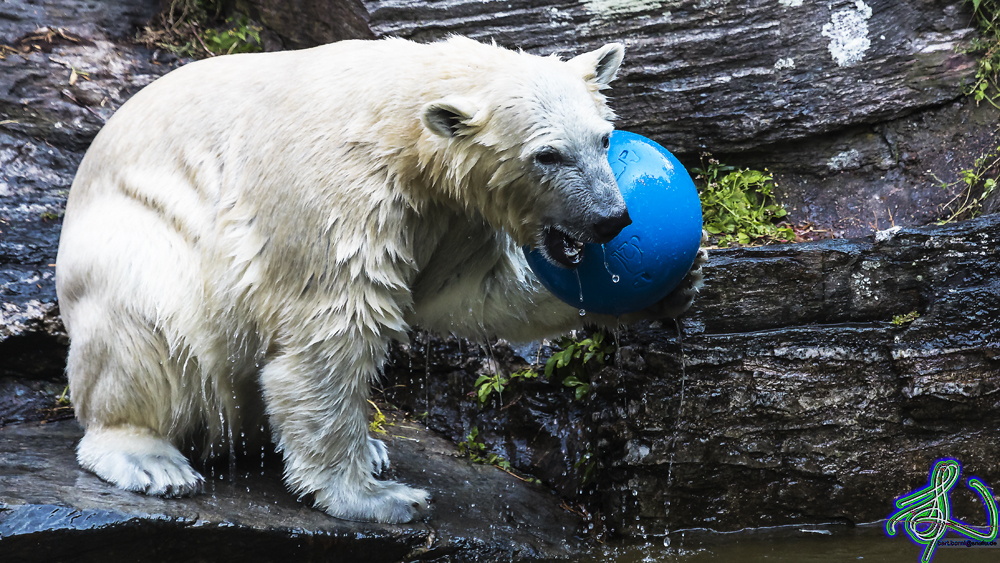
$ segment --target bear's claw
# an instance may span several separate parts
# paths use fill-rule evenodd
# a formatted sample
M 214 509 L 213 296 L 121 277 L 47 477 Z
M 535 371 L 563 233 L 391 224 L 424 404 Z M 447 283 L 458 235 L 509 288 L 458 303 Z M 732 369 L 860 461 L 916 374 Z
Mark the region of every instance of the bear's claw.
M 78 459 L 83 467 L 93 472 L 103 479 L 123 489 L 152 496 L 173 497 L 183 497 L 201 492 L 205 479 L 191 467 L 187 459 L 168 441 L 154 436 L 149 430 L 134 428 L 115 428 L 111 429 L 88 430 L 78 447 Z
M 348 520 L 394 524 L 410 522 L 425 514 L 429 509 L 429 495 L 427 491 L 410 487 L 400 483 L 391 481 L 375 481 L 371 488 L 351 486 L 341 486 L 315 492 L 317 506 L 332 516 Z
M 659 308 L 657 316 L 661 318 L 671 318 L 675 319 L 679 317 L 690 308 L 704 283 L 702 265 L 707 262 L 708 255 L 707 250 L 703 248 L 699 250 L 691 269 L 678 287 L 662 301 L 653 307 Z
M 388 469 L 390 464 L 387 447 L 383 441 L 369 437 L 369 447 L 375 474 L 379 474 L 383 471 Z

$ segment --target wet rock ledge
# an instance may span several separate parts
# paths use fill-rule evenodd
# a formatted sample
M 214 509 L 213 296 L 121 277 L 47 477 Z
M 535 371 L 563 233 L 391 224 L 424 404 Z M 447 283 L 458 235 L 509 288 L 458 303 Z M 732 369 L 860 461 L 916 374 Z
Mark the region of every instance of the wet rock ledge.
M 206 468 L 207 492 L 188 499 L 159 499 L 117 490 L 77 466 L 74 451 L 83 431 L 74 420 L 44 424 L 30 423 L 0 428 L 0 551 L 4 562 L 209 561 L 339 561 L 362 562 L 414 560 L 455 561 L 502 561 L 573 560 L 581 554 L 581 542 L 573 536 L 582 523 L 573 515 L 558 506 L 560 501 L 541 487 L 528 485 L 491 466 L 478 465 L 454 457 L 454 444 L 404 422 L 388 428 L 392 478 L 430 490 L 435 502 L 429 520 L 405 525 L 356 524 L 327 516 L 290 496 L 281 482 L 279 462 L 239 459 L 236 478 L 230 482 L 226 467 Z

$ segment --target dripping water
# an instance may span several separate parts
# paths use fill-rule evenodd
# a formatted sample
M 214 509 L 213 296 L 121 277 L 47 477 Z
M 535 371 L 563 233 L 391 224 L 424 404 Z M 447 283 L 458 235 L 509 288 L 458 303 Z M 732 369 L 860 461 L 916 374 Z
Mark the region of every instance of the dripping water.
M 210 478 L 209 481 L 211 484 L 212 491 L 214 492 L 215 482 L 215 462 L 214 464 L 215 456 L 215 441 L 213 438 L 209 445 L 209 453 L 208 457 Z
M 415 390 L 414 381 L 413 358 L 416 353 L 416 348 L 419 343 L 419 335 L 414 335 L 414 338 L 408 338 L 408 343 L 405 345 L 406 355 L 408 363 L 407 375 L 408 381 L 408 387 L 406 388 L 412 395 L 412 399 L 414 402 L 414 409 L 418 408 L 417 402 L 419 399 L 419 393 L 411 390 Z
M 617 284 L 620 280 L 620 276 L 612 272 L 609 265 L 606 252 L 606 245 L 601 245 L 604 256 L 604 265 L 606 270 L 609 274 L 613 283 Z
M 235 462 L 233 459 L 233 434 L 226 420 L 225 409 L 224 405 L 219 411 L 219 422 L 220 426 L 219 430 L 221 430 L 223 435 L 229 440 L 227 448 L 223 446 L 222 451 L 228 450 L 229 456 L 229 466 L 232 467 Z M 223 477 L 221 469 L 219 470 L 219 480 L 221 481 L 226 477 Z
M 618 352 L 618 348 L 621 342 L 620 329 L 622 325 L 618 321 L 612 330 L 614 336 L 615 352 L 615 365 L 617 370 L 618 380 L 620 383 L 624 379 L 621 362 L 621 356 Z
M 666 489 L 666 494 L 669 513 L 670 493 L 670 489 L 672 485 L 672 468 L 676 455 L 678 435 L 682 418 L 685 398 L 686 376 L 686 356 L 684 350 L 682 327 L 678 320 L 674 318 L 674 322 L 677 333 L 677 339 L 680 350 L 680 355 L 682 372 L 680 398 L 677 411 L 673 425 L 673 434 L 671 442 L 671 452 L 668 467 Z M 666 533 L 670 533 L 668 529 Z
M 236 458 L 235 443 L 232 423 L 227 425 L 227 430 L 229 446 L 229 482 L 234 484 L 236 476 Z
M 578 283 L 579 293 L 579 302 L 582 304 L 584 300 L 581 277 L 579 271 L 579 269 L 575 269 L 574 271 Z
M 245 455 L 248 452 L 247 447 L 247 442 L 246 435 L 245 431 L 241 429 L 240 434 L 241 449 L 240 450 L 241 455 Z M 249 477 L 249 473 L 248 471 L 244 477 Z
M 429 413 L 430 406 L 429 399 L 429 381 L 430 349 L 430 335 L 428 331 L 424 331 L 425 337 L 424 341 L 425 351 L 425 359 L 424 382 L 423 386 L 425 403 L 425 411 Z
M 265 459 L 266 449 L 268 445 L 269 440 L 266 439 L 265 426 L 263 422 L 260 427 L 261 454 L 260 459 L 261 476 L 264 476 L 265 472 Z
M 678 342 L 680 350 L 682 374 L 681 391 L 677 417 L 679 420 L 683 413 L 685 393 L 686 373 L 686 357 L 683 340 L 683 335 L 681 325 L 677 319 L 674 319 L 675 326 L 677 333 Z
M 233 424 L 237 422 L 238 418 L 236 411 L 239 407 L 238 406 L 236 387 L 236 371 L 237 357 L 234 355 L 230 357 L 230 377 L 231 408 L 227 410 L 224 406 L 220 411 L 220 417 L 223 413 L 228 414 L 228 420 L 223 420 L 227 441 L 229 477 L 230 483 L 234 483 L 236 476 L 236 453 Z M 245 335 L 242 339 L 245 346 L 246 340 Z

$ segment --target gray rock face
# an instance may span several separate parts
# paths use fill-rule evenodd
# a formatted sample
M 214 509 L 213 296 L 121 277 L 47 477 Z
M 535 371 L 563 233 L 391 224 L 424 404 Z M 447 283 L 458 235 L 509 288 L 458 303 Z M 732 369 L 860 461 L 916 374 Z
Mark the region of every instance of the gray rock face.
M 558 499 L 540 487 L 529 487 L 495 468 L 455 459 L 453 444 L 406 423 L 389 427 L 393 478 L 428 489 L 436 499 L 429 522 L 394 526 L 341 521 L 312 509 L 287 493 L 280 480 L 280 466 L 259 459 L 239 460 L 236 479 L 230 480 L 225 468 L 208 468 L 208 492 L 188 499 L 157 499 L 116 489 L 76 466 L 75 445 L 83 433 L 75 421 L 42 425 L 30 424 L 0 427 L 0 545 L 6 561 L 32 562 L 65 561 L 215 561 L 338 560 L 364 562 L 426 559 L 456 561 L 510 561 L 565 560 L 579 556 L 582 544 L 573 537 L 581 522 L 558 506 Z
M 285 48 L 303 48 L 347 39 L 371 39 L 375 37 L 367 25 L 367 13 L 360 0 L 345 0 L 334 2 L 323 0 L 254 0 L 242 3 L 244 7 L 267 28 L 279 36 Z
M 742 151 L 769 143 L 812 136 L 859 124 L 896 118 L 913 111 L 957 98 L 959 82 L 973 70 L 974 58 L 954 52 L 970 35 L 968 10 L 961 1 L 883 0 L 843 0 L 819 3 L 788 0 L 700 1 L 691 0 L 639 1 L 591 0 L 580 2 L 482 2 L 471 0 L 427 2 L 420 0 L 372 0 L 365 2 L 374 35 L 430 40 L 456 33 L 545 54 L 555 52 L 567 54 L 612 41 L 625 42 L 627 58 L 612 93 L 620 127 L 653 137 L 671 150 L 686 153 L 702 149 L 724 152 Z
M 775 171 L 792 223 L 809 222 L 838 236 L 862 236 L 891 225 L 923 225 L 943 215 L 940 207 L 957 195 L 959 184 L 941 190 L 941 181 L 952 182 L 981 155 L 997 146 L 996 124 L 1000 116 L 993 108 L 947 107 L 961 97 L 961 85 L 974 74 L 974 57 L 959 52 L 971 37 L 969 4 L 961 1 L 894 0 L 803 2 L 796 0 L 746 0 L 735 2 L 709 0 L 532 2 L 373 0 L 366 2 L 370 26 L 377 37 L 396 35 L 426 41 L 460 33 L 537 53 L 571 55 L 613 40 L 626 43 L 626 61 L 610 92 L 620 128 L 648 136 L 675 152 L 688 167 L 698 163 L 698 152 L 709 151 L 726 163 Z
M 1000 420 L 1000 326 L 994 321 L 1000 300 L 996 279 L 1000 276 L 1000 215 L 959 225 L 905 230 L 884 238 L 735 251 L 713 262 L 712 279 L 697 312 L 685 324 L 690 334 L 683 351 L 689 358 L 685 404 L 680 405 L 677 358 L 682 349 L 661 331 L 637 330 L 634 345 L 648 369 L 625 387 L 641 391 L 642 399 L 622 403 L 632 415 L 625 433 L 610 433 L 622 438 L 612 473 L 652 494 L 629 500 L 626 487 L 618 502 L 653 527 L 693 520 L 733 528 L 825 519 L 870 523 L 890 515 L 894 498 L 926 485 L 928 470 L 939 457 L 958 457 L 965 465 L 965 475 L 982 475 L 987 482 L 1000 482 L 999 449 L 992 435 Z M 961 492 L 955 502 L 963 514 L 982 514 L 981 502 Z M 895 327 L 889 320 L 914 310 L 921 316 L 911 323 Z M 603 374 L 614 384 L 616 371 Z
M 0 3 L 0 44 L 10 47 L 0 50 L 0 70 L 0 358 L 0 376 L 17 374 L 46 378 L 60 377 L 64 363 L 66 340 L 58 314 L 54 288 L 54 264 L 66 195 L 84 151 L 107 118 L 135 91 L 171 69 L 170 65 L 154 63 L 149 52 L 121 40 L 156 13 L 158 2 L 81 2 L 69 1 L 9 2 Z M 0 406 L 0 420 L 6 416 Z

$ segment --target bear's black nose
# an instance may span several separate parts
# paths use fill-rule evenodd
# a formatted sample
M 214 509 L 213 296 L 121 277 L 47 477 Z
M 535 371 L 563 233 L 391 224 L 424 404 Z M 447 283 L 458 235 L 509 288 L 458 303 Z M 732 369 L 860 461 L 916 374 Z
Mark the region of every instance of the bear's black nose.
M 616 236 L 626 227 L 632 223 L 626 208 L 621 214 L 612 216 L 602 219 L 595 224 L 593 228 L 599 243 L 605 243 L 610 241 Z

